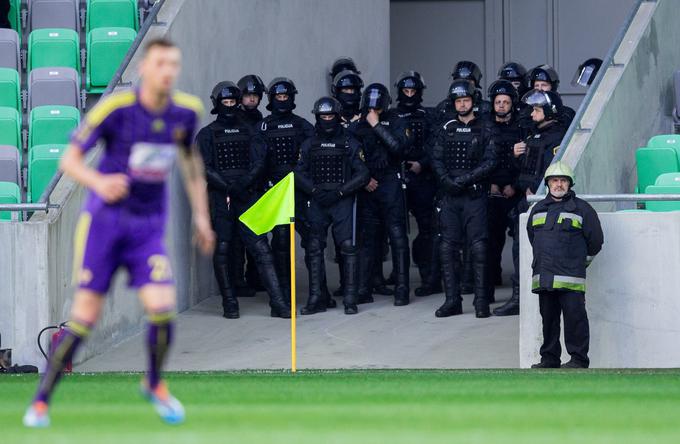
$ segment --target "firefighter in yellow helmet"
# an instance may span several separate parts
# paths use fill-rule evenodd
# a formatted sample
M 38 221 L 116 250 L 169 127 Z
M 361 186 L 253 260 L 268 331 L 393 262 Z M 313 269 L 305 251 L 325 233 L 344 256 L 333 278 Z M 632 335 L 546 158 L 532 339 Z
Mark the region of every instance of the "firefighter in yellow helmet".
M 558 160 L 547 168 L 544 178 L 549 194 L 531 209 L 527 225 L 528 235 L 533 251 L 532 292 L 539 294 L 539 304 L 543 325 L 543 344 L 540 349 L 541 361 L 531 368 L 585 368 L 589 367 L 589 325 L 585 306 L 586 268 L 592 259 L 601 249 L 604 239 L 599 219 L 594 209 L 585 201 L 577 198 L 573 190 L 574 180 L 573 170 L 564 162 Z M 564 316 L 565 344 L 571 360 L 561 366 L 560 315 Z

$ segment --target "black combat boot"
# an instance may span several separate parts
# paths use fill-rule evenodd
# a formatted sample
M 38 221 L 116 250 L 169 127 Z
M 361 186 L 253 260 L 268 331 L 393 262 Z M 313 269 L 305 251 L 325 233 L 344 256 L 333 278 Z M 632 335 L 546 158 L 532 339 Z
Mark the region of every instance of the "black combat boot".
M 430 264 L 428 268 L 429 269 L 429 273 L 423 282 L 421 287 L 416 288 L 414 293 L 418 297 L 422 297 L 443 292 L 441 271 L 440 254 L 439 255 L 440 242 L 439 235 L 433 238 Z
M 240 317 L 238 301 L 231 285 L 229 275 L 228 256 L 230 248 L 228 242 L 221 241 L 217 243 L 213 257 L 213 262 L 214 270 L 220 293 L 222 297 L 223 317 L 230 319 L 236 319 Z
M 452 246 L 449 242 L 442 240 L 440 246 L 440 253 L 442 269 L 442 277 L 444 285 L 445 301 L 443 305 L 435 312 L 435 317 L 447 317 L 462 314 L 462 299 L 460 296 L 460 290 L 458 281 L 460 272 L 460 255 L 458 250 Z
M 519 285 L 513 282 L 512 295 L 510 299 L 503 305 L 493 310 L 494 315 L 499 316 L 512 316 L 519 315 L 520 305 L 519 289 Z
M 322 286 L 323 281 L 322 274 L 324 274 L 322 252 L 318 244 L 320 243 L 315 239 L 310 239 L 308 243 L 308 253 L 306 256 L 306 260 L 309 273 L 309 297 L 306 306 L 301 309 L 300 313 L 304 316 L 326 311 L 327 302 L 326 295 Z
M 358 275 L 358 261 L 356 248 L 352 245 L 351 241 L 346 241 L 342 243 L 341 257 L 344 263 L 343 270 L 345 274 L 344 280 L 345 284 L 345 293 L 343 296 L 344 311 L 346 315 L 356 314 L 358 311 L 357 305 Z
M 261 280 L 267 291 L 270 297 L 271 317 L 291 318 L 291 309 L 288 301 L 282 289 L 274 264 L 274 259 L 270 247 L 265 238 L 260 238 L 252 245 L 251 250 L 256 262 Z
M 394 306 L 403 306 L 408 305 L 410 301 L 409 272 L 410 261 L 408 245 L 408 240 L 404 227 L 396 225 L 389 228 L 390 241 L 393 252 L 393 267 L 395 278 L 395 293 Z

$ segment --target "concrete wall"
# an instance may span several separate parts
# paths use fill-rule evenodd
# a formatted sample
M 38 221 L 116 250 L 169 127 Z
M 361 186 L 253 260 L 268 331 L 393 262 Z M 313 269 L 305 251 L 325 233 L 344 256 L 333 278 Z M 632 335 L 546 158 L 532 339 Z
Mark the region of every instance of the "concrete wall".
M 547 63 L 555 67 L 561 78 L 560 91 L 566 103 L 576 109 L 587 90 L 570 84 L 578 65 L 590 57 L 604 57 L 635 0 L 391 0 L 391 71 L 392 81 L 403 70 L 416 70 L 423 74 L 428 85 L 424 102 L 429 105 L 435 104 L 445 96 L 451 80 L 450 73 L 456 62 L 465 59 L 475 61 L 482 70 L 484 91 L 496 78 L 498 69 L 504 62 L 512 60 L 520 62 L 528 69 L 540 64 Z
M 258 73 L 267 85 L 274 77 L 285 76 L 295 81 L 298 91 L 296 114 L 313 121 L 310 111 L 315 100 L 330 93 L 328 72 L 333 61 L 339 56 L 351 56 L 358 65 L 365 83 L 382 82 L 389 85 L 389 0 L 383 0 L 218 0 L 193 0 L 186 3 L 177 18 L 171 25 L 169 34 L 184 51 L 184 70 L 179 87 L 201 97 L 208 108 L 210 91 L 219 80 L 231 80 L 235 82 L 245 74 Z
M 312 105 L 319 96 L 327 94 L 329 66 L 337 56 L 351 55 L 359 65 L 366 81 L 387 81 L 389 73 L 389 0 L 348 0 L 340 3 L 329 0 L 200 0 L 167 0 L 158 16 L 159 24 L 152 27 L 146 38 L 169 35 L 184 51 L 184 69 L 179 88 L 200 96 L 209 110 L 209 93 L 216 82 L 225 79 L 238 80 L 242 75 L 253 72 L 261 75 L 266 83 L 275 76 L 284 75 L 294 79 L 299 90 L 298 113 L 308 119 Z M 73 232 L 85 192 L 69 181 L 63 179 L 52 194 L 52 201 L 61 204 L 61 208 L 46 215 L 36 213 L 29 223 L 0 223 L 0 243 L 3 247 L 0 263 L 0 329 L 4 347 L 12 348 L 14 362 L 41 365 L 43 361 L 34 341 L 42 327 L 68 320 L 73 289 L 71 283 L 72 245 Z M 166 242 L 173 261 L 180 311 L 216 293 L 210 258 L 201 257 L 191 243 L 189 206 L 177 172 L 171 177 L 169 227 Z M 81 361 L 138 332 L 143 327 L 143 314 L 135 294 L 126 287 L 127 276 L 122 272 L 116 278 L 102 319 L 88 344 L 76 358 Z M 139 58 L 137 54 L 122 77 L 124 83 L 133 84 L 138 80 L 137 69 Z
M 591 341 L 590 355 L 592 367 L 621 368 L 655 368 L 680 367 L 680 349 L 677 345 L 680 340 L 680 300 L 677 296 L 680 283 L 680 229 L 680 212 L 658 213 L 600 213 L 605 237 L 604 247 L 587 270 L 586 304 L 590 323 Z M 538 308 L 538 296 L 530 293 L 532 253 L 525 230 L 521 230 L 521 267 L 520 366 L 525 368 L 541 360 L 538 351 L 542 341 L 541 320 Z M 521 217 L 522 226 L 526 226 L 527 214 Z M 563 346 L 563 363 L 569 359 Z
M 592 193 L 633 193 L 637 180 L 635 166 L 635 150 L 645 144 L 652 135 L 672 132 L 671 116 L 673 105 L 672 73 L 680 67 L 680 53 L 677 49 L 677 43 L 680 39 L 680 28 L 676 25 L 680 19 L 680 8 L 675 0 L 660 0 L 656 2 L 644 2 L 614 56 L 613 65 L 608 68 L 602 83 L 580 122 L 580 129 L 569 143 L 562 158 L 576 167 L 577 191 Z

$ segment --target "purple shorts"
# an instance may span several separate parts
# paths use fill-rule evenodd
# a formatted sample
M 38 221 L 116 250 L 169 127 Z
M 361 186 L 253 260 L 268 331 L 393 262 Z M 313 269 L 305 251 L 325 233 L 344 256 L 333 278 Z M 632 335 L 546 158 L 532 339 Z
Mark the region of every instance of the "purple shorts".
M 130 287 L 139 288 L 147 284 L 173 284 L 171 265 L 164 246 L 165 214 L 134 214 L 122 208 L 104 206 L 91 213 L 85 210 L 81 213 L 76 229 L 74 251 L 74 283 L 83 289 L 87 289 L 103 294 L 108 291 L 113 275 L 120 266 L 128 270 Z

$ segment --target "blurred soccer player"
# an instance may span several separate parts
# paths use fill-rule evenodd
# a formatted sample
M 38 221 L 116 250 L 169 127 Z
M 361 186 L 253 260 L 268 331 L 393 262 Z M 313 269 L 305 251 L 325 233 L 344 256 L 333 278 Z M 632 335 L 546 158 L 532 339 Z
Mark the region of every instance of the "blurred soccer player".
M 149 368 L 140 388 L 143 394 L 149 400 L 166 423 L 178 423 L 184 420 L 184 410 L 180 402 L 171 395 L 161 378 L 161 369 L 173 337 L 173 321 L 176 310 L 176 296 L 170 264 L 163 243 L 166 215 L 166 180 L 177 156 L 193 212 L 195 238 L 203 254 L 210 254 L 214 246 L 214 237 L 209 218 L 202 161 L 192 142 L 199 124 L 203 106 L 198 98 L 172 90 L 181 69 L 180 49 L 165 39 L 156 39 L 146 45 L 140 68 L 141 83 L 136 89 L 112 94 L 99 102 L 74 134 L 69 148 L 61 162 L 63 172 L 90 190 L 75 232 L 74 283 L 78 285 L 67 329 L 52 351 L 36 394 L 24 417 L 24 425 L 31 427 L 49 426 L 48 403 L 64 367 L 91 331 L 102 310 L 112 277 L 118 267 L 125 267 L 129 274 L 129 285 L 137 290 L 148 317 L 147 341 Z M 90 168 L 84 161 L 84 155 L 98 144 L 101 140 L 105 147 L 98 169 Z

